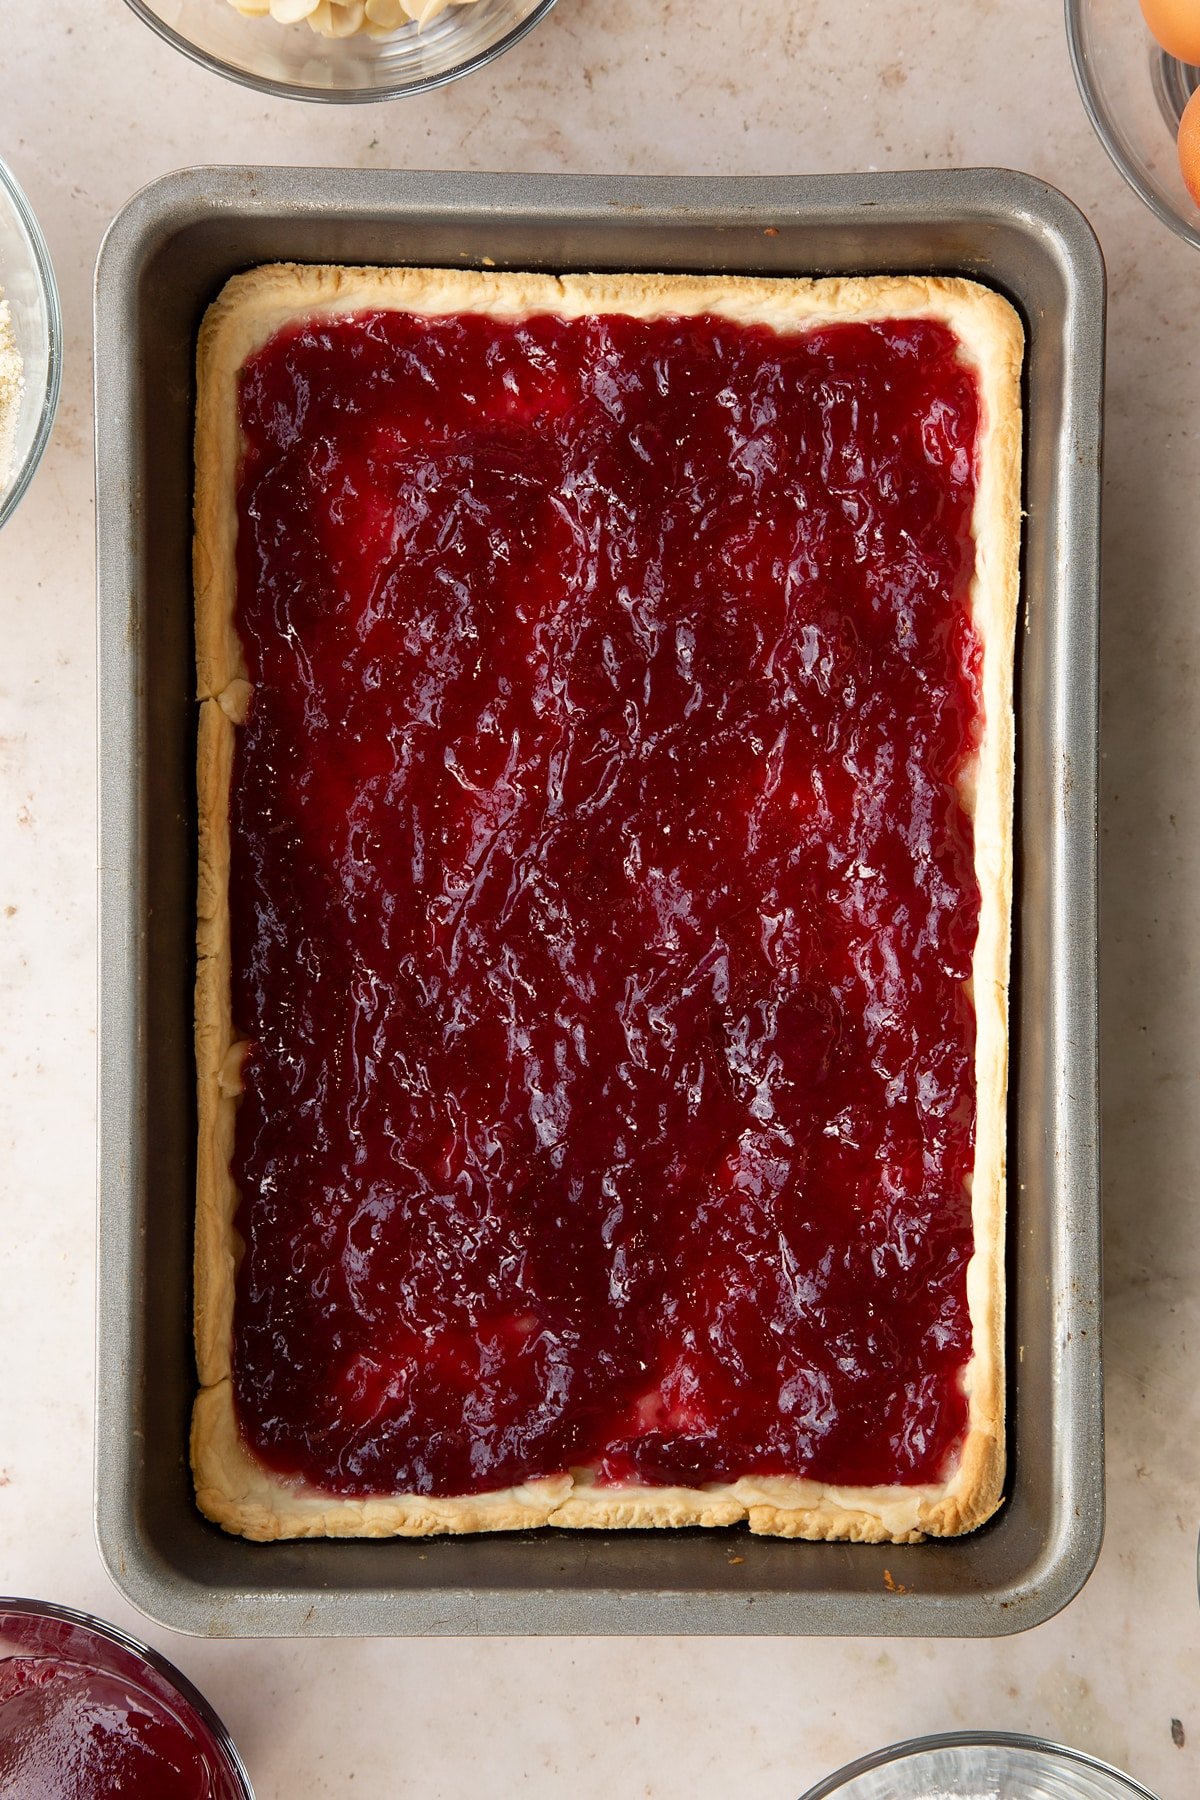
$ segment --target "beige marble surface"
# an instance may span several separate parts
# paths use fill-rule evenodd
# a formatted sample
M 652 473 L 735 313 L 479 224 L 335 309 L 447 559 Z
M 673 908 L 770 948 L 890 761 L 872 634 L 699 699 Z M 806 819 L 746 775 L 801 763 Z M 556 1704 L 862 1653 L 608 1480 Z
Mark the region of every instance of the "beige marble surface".
M 0 67 L 0 146 L 38 207 L 58 268 L 66 316 L 68 368 L 56 436 L 38 479 L 0 548 L 0 1590 L 57 1597 L 141 1628 L 102 1573 L 91 1532 L 95 869 L 93 584 L 89 316 L 92 259 L 108 217 L 146 179 L 178 165 L 217 160 L 586 171 L 771 172 L 986 163 L 1028 168 L 1065 189 L 1094 220 L 1112 273 L 1106 491 L 1103 970 L 1106 1152 L 1109 1528 L 1098 1571 L 1081 1597 L 1056 1620 L 1021 1639 L 976 1643 L 750 1641 L 196 1642 L 145 1628 L 211 1695 L 243 1747 L 261 1798 L 543 1795 L 784 1798 L 855 1753 L 913 1732 L 984 1724 L 1049 1733 L 1126 1765 L 1167 1800 L 1200 1793 L 1200 1618 L 1193 1570 L 1200 1498 L 1196 1365 L 1200 1354 L 1200 1007 L 1200 732 L 1200 258 L 1157 226 L 1107 163 L 1075 98 L 1056 0 L 604 0 L 565 0 L 536 34 L 494 69 L 425 100 L 334 111 L 271 103 L 199 71 L 154 38 L 118 0 L 6 0 Z

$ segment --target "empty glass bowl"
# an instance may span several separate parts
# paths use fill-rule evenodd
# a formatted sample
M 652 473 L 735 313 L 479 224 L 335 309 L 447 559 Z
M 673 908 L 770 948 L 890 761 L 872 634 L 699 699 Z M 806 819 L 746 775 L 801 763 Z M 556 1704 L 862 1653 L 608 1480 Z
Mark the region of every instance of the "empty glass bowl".
M 0 1599 L 0 1794 L 50 1800 L 108 1800 L 118 1792 L 129 1800 L 254 1800 L 246 1770 L 220 1720 L 195 1688 L 164 1658 L 107 1623 L 64 1607 L 31 1600 Z
M 1191 244 L 1200 249 L 1200 211 L 1183 184 L 1176 147 L 1176 131 L 1185 103 L 1200 84 L 1200 69 L 1178 62 L 1157 45 L 1146 28 L 1138 0 L 1066 0 L 1067 36 L 1077 84 L 1093 126 L 1117 168 L 1159 219 Z
M 62 328 L 57 288 L 46 243 L 29 204 L 9 169 L 0 161 L 0 289 L 8 304 L 16 344 L 22 360 L 24 384 L 18 407 L 7 481 L 0 479 L 0 528 L 11 516 L 28 487 L 50 437 L 58 400 L 61 376 Z
M 1019 1734 L 965 1732 L 931 1736 L 894 1745 L 856 1761 L 809 1791 L 802 1800 L 922 1800 L 1156 1800 L 1148 1790 L 1120 1772 L 1077 1751 Z
M 303 21 L 285 26 L 268 17 L 243 17 L 225 0 L 126 0 L 131 9 L 167 41 L 205 67 L 272 96 L 334 102 L 386 100 L 427 91 L 482 67 L 513 46 L 549 12 L 555 0 L 473 0 L 468 4 L 452 4 L 424 29 L 411 23 L 381 39 L 359 34 L 343 38 L 320 37 Z

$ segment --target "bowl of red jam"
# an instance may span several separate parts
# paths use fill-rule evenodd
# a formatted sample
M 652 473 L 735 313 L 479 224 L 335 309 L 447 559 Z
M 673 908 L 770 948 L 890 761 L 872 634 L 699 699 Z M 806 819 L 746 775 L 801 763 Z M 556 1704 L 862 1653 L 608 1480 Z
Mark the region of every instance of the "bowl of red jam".
M 0 1598 L 0 1800 L 108 1800 L 116 1794 L 123 1800 L 254 1800 L 247 1773 L 225 1727 L 202 1696 L 165 1658 L 108 1624 L 70 1609 L 38 1601 Z

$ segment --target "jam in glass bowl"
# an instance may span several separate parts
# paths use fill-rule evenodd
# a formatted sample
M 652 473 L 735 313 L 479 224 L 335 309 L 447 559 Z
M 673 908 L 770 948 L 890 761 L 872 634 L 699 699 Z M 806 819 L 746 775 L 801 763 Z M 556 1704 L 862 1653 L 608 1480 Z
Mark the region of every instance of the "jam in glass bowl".
M 0 1598 L 0 1800 L 109 1800 L 117 1794 L 124 1800 L 254 1800 L 248 1776 L 227 1731 L 203 1697 L 167 1660 L 109 1624 L 68 1608 L 38 1601 Z

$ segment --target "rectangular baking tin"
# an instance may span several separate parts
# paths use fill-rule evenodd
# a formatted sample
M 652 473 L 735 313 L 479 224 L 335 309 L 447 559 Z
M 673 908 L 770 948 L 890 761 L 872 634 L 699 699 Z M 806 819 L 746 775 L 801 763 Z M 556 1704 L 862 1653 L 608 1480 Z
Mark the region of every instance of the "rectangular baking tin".
M 1039 1624 L 1075 1595 L 1093 1566 L 1102 1533 L 1096 973 L 1097 564 L 1104 290 L 1102 258 L 1083 216 L 1057 192 L 1024 175 L 984 170 L 822 178 L 659 179 L 195 168 L 158 180 L 125 206 L 104 241 L 95 282 L 101 785 L 100 1279 L 96 1518 L 100 1548 L 115 1582 L 136 1606 L 167 1626 L 202 1634 L 740 1633 L 1001 1634 Z M 1023 621 L 1019 651 L 1019 777 L 1009 1221 L 1009 1475 L 1005 1507 L 988 1527 L 966 1539 L 888 1548 L 757 1539 L 744 1532 L 548 1533 L 457 1539 L 256 1545 L 223 1535 L 194 1509 L 186 1439 L 195 1378 L 190 1333 L 194 1136 L 192 1006 L 195 847 L 193 659 L 189 560 L 194 339 L 203 310 L 234 270 L 273 261 L 781 273 L 960 272 L 994 284 L 1016 302 L 1028 330 Z

